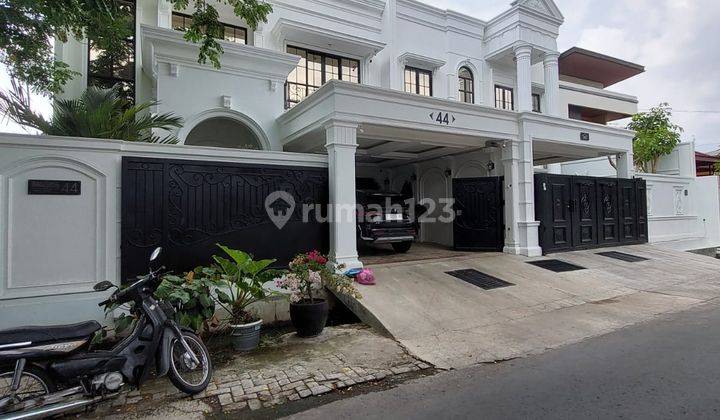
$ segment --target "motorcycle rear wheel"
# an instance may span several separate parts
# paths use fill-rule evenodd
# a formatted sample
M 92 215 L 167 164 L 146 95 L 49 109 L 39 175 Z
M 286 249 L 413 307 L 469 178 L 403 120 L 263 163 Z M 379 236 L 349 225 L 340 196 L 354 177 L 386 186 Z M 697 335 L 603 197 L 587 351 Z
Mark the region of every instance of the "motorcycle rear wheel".
M 192 351 L 200 362 L 200 365 L 194 363 L 188 355 L 182 343 L 176 339 L 172 340 L 170 348 L 170 368 L 168 374 L 170 380 L 176 388 L 185 393 L 190 395 L 194 395 L 199 393 L 206 389 L 212 377 L 212 367 L 208 350 L 200 338 L 196 335 L 186 331 L 182 331 L 183 337 Z
M 9 404 L 5 406 L 0 406 L 0 414 L 14 411 L 13 407 L 25 401 L 47 395 L 56 391 L 56 387 L 54 383 L 42 369 L 32 365 L 26 365 L 21 376 L 20 385 L 16 393 L 15 399 Z M 0 402 L 4 401 L 11 393 L 11 389 L 14 372 L 12 367 L 0 369 Z

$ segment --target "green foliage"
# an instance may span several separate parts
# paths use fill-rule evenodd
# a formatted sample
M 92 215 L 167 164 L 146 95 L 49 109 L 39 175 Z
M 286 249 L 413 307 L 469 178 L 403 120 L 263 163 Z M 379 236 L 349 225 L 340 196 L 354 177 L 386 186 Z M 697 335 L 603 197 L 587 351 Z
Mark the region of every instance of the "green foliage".
M 248 312 L 249 305 L 267 298 L 269 293 L 262 285 L 268 280 L 267 273 L 267 268 L 277 260 L 272 259 L 254 260 L 250 254 L 218 244 L 217 246 L 222 250 L 229 259 L 219 255 L 212 256 L 215 262 L 214 271 L 210 277 L 220 287 L 216 292 L 218 304 L 228 311 L 230 316 L 229 323 L 234 324 L 241 324 L 251 322 L 255 320 L 252 314 Z
M 183 277 L 172 275 L 166 275 L 154 294 L 159 299 L 171 304 L 177 309 L 177 321 L 182 325 L 200 333 L 210 329 L 216 308 L 213 293 L 215 286 L 214 277 L 204 275 L 204 267 L 198 267 L 193 271 L 189 272 Z
M 671 120 L 672 114 L 671 109 L 667 103 L 661 103 L 658 107 L 654 107 L 650 111 L 636 114 L 632 117 L 632 121 L 628 124 L 627 128 L 636 131 L 636 136 L 633 141 L 633 149 L 635 165 L 639 167 L 644 171 L 654 173 L 656 169 L 659 158 L 672 152 L 680 141 L 680 137 L 683 129 L 677 125 L 673 124 Z
M 176 10 L 183 10 L 193 4 L 192 22 L 184 36 L 187 41 L 199 44 L 199 51 L 198 62 L 204 64 L 209 60 L 215 68 L 220 68 L 220 57 L 224 50 L 216 39 L 223 39 L 224 35 L 223 27 L 219 20 L 218 10 L 205 0 L 171 0 Z M 236 16 L 242 18 L 253 31 L 260 22 L 267 22 L 267 15 L 272 12 L 272 6 L 262 1 L 252 0 L 217 0 L 217 2 L 231 6 Z
M 122 41 L 132 34 L 134 29 L 129 23 L 132 16 L 123 13 L 116 0 L 0 0 L 0 62 L 6 65 L 12 79 L 28 85 L 37 93 L 55 95 L 61 92 L 67 81 L 78 75 L 65 63 L 55 59 L 53 41 L 66 42 L 71 35 L 77 39 L 89 38 L 100 50 L 120 52 L 127 45 Z M 220 56 L 223 51 L 216 39 L 223 37 L 216 9 L 205 0 L 171 0 L 177 11 L 193 5 L 193 24 L 185 37 L 189 41 L 200 44 L 198 62 L 205 63 L 208 59 L 216 67 L 220 67 Z M 246 21 L 253 30 L 260 22 L 265 22 L 272 8 L 269 4 L 256 0 L 217 0 L 221 3 L 230 5 L 237 16 Z
M 0 62 L 6 65 L 11 78 L 31 86 L 35 92 L 55 94 L 62 91 L 62 86 L 77 73 L 69 69 L 68 65 L 55 59 L 52 40 L 66 42 L 70 35 L 80 39 L 87 36 L 95 40 L 98 46 L 113 51 L 122 45 L 122 40 L 131 34 L 126 15 L 120 12 L 115 2 L 110 0 L 0 0 Z
M 161 129 L 167 131 L 174 127 L 181 127 L 182 119 L 169 113 L 151 115 L 150 108 L 158 102 L 149 102 L 133 105 L 119 93 L 119 88 L 107 89 L 91 86 L 87 88 L 79 99 L 58 99 L 54 101 L 52 117 L 48 120 L 33 111 L 26 95 L 16 86 L 12 92 L 0 92 L 0 112 L 6 115 L 19 124 L 35 128 L 49 135 L 116 139 L 155 143 L 176 143 L 177 139 L 171 133 L 162 138 L 152 133 L 152 129 Z

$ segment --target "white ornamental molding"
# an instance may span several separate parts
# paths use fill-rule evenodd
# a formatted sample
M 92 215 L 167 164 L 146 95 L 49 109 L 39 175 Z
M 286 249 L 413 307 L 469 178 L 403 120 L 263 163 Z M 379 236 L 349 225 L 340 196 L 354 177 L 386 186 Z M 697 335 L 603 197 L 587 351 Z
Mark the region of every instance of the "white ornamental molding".
M 223 107 L 226 108 L 231 108 L 232 106 L 232 100 L 231 96 L 223 95 L 221 98 L 221 102 Z

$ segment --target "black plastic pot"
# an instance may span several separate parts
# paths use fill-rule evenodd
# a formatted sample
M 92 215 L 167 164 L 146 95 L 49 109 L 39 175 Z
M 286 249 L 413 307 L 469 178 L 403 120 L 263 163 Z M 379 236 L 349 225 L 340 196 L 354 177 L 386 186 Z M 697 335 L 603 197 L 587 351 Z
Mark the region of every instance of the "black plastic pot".
M 308 300 L 302 300 L 296 303 L 290 303 L 290 315 L 292 323 L 300 337 L 313 337 L 319 335 L 323 330 L 328 319 L 329 307 L 328 303 L 322 299 L 315 299 L 313 303 Z
M 259 344 L 262 319 L 251 323 L 238 325 L 230 325 L 231 329 L 231 341 L 234 349 L 238 351 L 251 351 L 258 347 Z

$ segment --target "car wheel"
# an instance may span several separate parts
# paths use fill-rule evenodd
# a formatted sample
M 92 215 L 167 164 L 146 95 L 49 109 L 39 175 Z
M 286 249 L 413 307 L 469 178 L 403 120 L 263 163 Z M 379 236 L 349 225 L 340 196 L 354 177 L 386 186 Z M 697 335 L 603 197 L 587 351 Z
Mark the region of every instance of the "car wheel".
M 413 242 L 412 241 L 408 241 L 406 242 L 401 242 L 393 243 L 391 244 L 395 252 L 400 253 L 404 253 L 408 252 L 411 247 Z

